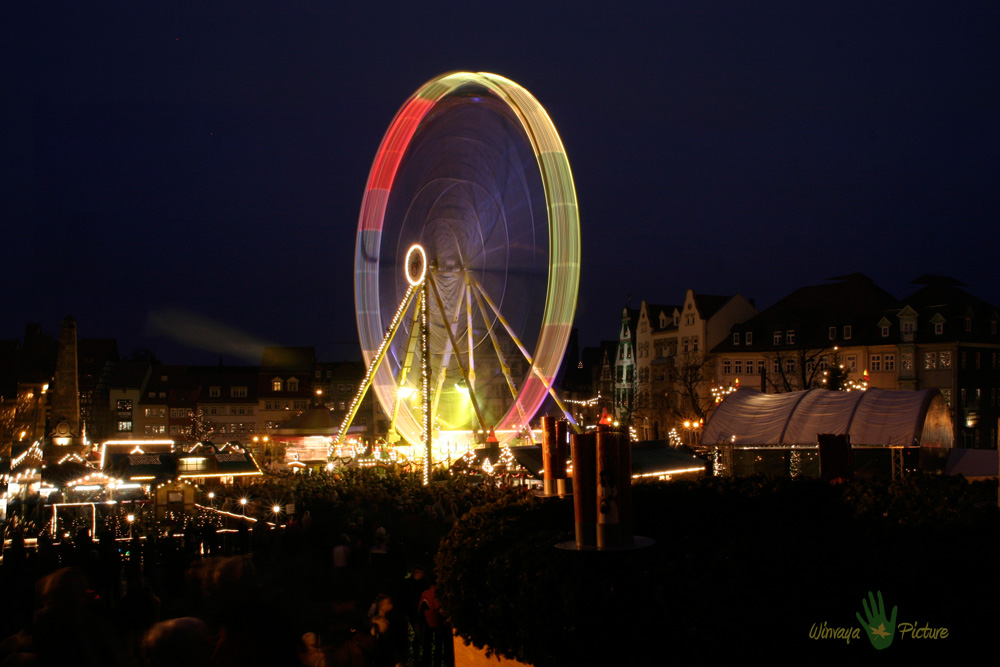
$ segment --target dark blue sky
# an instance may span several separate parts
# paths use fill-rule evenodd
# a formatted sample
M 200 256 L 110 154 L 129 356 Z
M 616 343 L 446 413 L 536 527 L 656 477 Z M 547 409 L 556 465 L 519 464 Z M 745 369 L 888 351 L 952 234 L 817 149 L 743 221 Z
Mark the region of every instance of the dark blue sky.
M 167 360 L 254 362 L 255 344 L 314 345 L 323 359 L 358 358 L 352 287 L 355 232 L 364 184 L 379 142 L 399 106 L 421 83 L 446 70 L 494 71 L 521 83 L 545 105 L 561 134 L 574 172 L 580 205 L 584 264 L 577 321 L 585 345 L 616 336 L 618 310 L 626 300 L 680 301 L 686 288 L 709 293 L 741 292 L 765 307 L 795 288 L 848 272 L 863 271 L 900 298 L 912 289 L 908 282 L 922 273 L 953 274 L 984 300 L 1000 304 L 996 265 L 1000 203 L 1000 6 L 992 3 L 823 3 L 808 1 L 783 3 L 670 3 L 655 11 L 618 12 L 572 2 L 564 12 L 540 3 L 507 3 L 477 14 L 442 3 L 400 4 L 353 12 L 326 10 L 318 3 L 217 3 L 207 9 L 26 3 L 0 8 L 0 218 L 4 232 L 3 280 L 9 288 L 0 325 L 0 338 L 19 337 L 27 321 L 39 321 L 53 334 L 64 314 L 76 316 L 82 337 L 117 337 L 123 353 L 148 346 Z M 184 345 L 200 339 L 204 351 Z

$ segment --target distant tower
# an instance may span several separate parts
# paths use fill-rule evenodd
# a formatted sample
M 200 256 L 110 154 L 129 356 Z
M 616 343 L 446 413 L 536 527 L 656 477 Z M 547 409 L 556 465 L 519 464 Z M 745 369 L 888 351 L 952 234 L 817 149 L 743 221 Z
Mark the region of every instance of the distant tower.
M 50 436 L 56 445 L 72 445 L 79 444 L 80 434 L 80 417 L 77 354 L 77 332 L 75 320 L 68 315 L 62 322 L 53 387 L 50 393 L 51 419 L 51 429 Z
M 614 401 L 615 417 L 620 421 L 630 419 L 634 401 L 636 378 L 636 367 L 634 341 L 632 334 L 631 324 L 634 316 L 633 312 L 628 307 L 623 308 L 620 333 L 615 365 L 615 388 Z

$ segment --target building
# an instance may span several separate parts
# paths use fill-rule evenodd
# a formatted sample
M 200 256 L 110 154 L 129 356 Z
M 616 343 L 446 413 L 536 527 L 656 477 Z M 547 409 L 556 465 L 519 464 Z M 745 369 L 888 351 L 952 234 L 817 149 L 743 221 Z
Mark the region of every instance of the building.
M 1000 416 L 1000 317 L 996 308 L 962 290 L 960 282 L 948 277 L 922 276 L 913 282 L 924 286 L 900 301 L 860 274 L 837 277 L 828 284 L 800 288 L 756 316 L 732 327 L 728 338 L 713 348 L 717 363 L 716 381 L 721 387 L 751 386 L 773 394 L 819 387 L 840 388 L 863 385 L 885 389 L 938 389 L 951 409 L 955 444 L 962 447 L 995 447 L 997 440 L 997 423 Z

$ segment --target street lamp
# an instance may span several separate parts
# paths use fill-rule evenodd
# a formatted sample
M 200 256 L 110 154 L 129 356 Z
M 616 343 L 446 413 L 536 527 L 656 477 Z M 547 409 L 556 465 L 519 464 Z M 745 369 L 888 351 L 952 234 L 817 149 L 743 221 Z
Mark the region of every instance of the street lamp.
M 244 517 L 246 516 L 246 507 L 248 500 L 246 497 L 242 497 L 239 501 L 240 505 L 241 505 Z

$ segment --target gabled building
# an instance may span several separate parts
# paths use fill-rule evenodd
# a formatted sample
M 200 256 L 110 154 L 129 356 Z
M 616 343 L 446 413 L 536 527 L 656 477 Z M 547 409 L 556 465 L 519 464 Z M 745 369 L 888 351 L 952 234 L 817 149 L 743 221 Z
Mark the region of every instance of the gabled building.
M 732 328 L 730 337 L 712 349 L 718 358 L 717 381 L 721 386 L 751 386 L 773 394 L 819 387 L 840 388 L 849 384 L 901 390 L 938 389 L 951 410 L 956 447 L 996 447 L 1000 403 L 1000 315 L 997 308 L 965 292 L 957 280 L 939 276 L 922 276 L 913 282 L 924 286 L 904 299 L 899 301 L 859 273 L 837 278 L 830 284 L 800 288 L 757 316 Z M 839 386 L 829 386 L 833 377 Z

